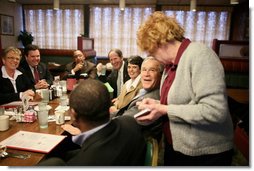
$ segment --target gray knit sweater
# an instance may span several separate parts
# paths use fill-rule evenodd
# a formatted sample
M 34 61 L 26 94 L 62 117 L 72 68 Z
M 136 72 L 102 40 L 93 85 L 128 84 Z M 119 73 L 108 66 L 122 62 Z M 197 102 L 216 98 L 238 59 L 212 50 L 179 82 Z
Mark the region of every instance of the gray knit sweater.
M 220 153 L 233 148 L 233 127 L 231 117 L 229 113 L 224 75 L 224 69 L 218 57 L 213 50 L 200 43 L 191 43 L 184 52 L 179 62 L 176 73 L 175 79 L 168 94 L 168 109 L 167 114 L 169 118 L 174 150 L 190 156 L 195 156 L 209 154 Z M 161 85 L 165 79 L 166 73 L 163 73 Z

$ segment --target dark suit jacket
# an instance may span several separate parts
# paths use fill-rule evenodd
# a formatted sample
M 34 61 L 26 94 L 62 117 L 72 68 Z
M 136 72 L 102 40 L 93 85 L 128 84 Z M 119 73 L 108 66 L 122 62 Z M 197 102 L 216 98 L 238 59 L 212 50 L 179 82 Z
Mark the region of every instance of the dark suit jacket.
M 130 101 L 128 105 L 123 108 L 122 108 L 117 112 L 116 116 L 127 115 L 132 116 L 132 117 L 141 110 L 138 109 L 138 106 L 135 104 L 139 101 L 140 101 L 145 98 L 151 98 L 157 100 L 161 99 L 160 98 L 160 96 L 159 89 L 154 89 L 156 90 L 149 91 L 146 93 L 140 96 L 136 97 L 135 97 Z
M 117 85 L 118 71 L 113 69 L 109 75 L 109 76 L 105 78 L 105 76 L 100 76 L 98 77 L 100 81 L 105 82 L 103 83 L 108 82 L 114 90 L 113 94 L 113 98 L 116 98 L 117 96 Z M 124 83 L 130 79 L 130 78 L 128 74 L 128 70 L 127 72 L 128 65 L 127 61 L 125 61 L 123 73 L 123 77 L 122 75 L 123 81 Z
M 3 78 L 1 68 L 0 71 L 0 105 L 3 104 L 8 103 L 13 101 L 17 101 L 20 100 L 19 93 L 21 92 L 23 92 L 29 89 L 34 89 L 34 85 L 30 82 L 28 77 L 24 74 L 18 76 L 16 80 L 16 85 L 17 91 L 18 93 L 15 93 L 15 91 L 11 82 L 8 78 Z M 23 73 L 23 72 L 21 69 L 20 71 Z
M 75 166 L 140 166 L 144 165 L 146 150 L 146 143 L 140 128 L 132 117 L 127 116 L 114 119 L 106 126 L 97 132 L 93 134 L 85 141 L 80 149 L 75 150 L 67 152 L 67 154 L 62 156 L 63 161 L 65 161 L 66 165 Z M 40 165 L 54 165 L 46 160 L 38 164 Z M 63 165 L 63 162 L 59 162 L 59 160 L 55 160 L 55 165 L 59 165 Z
M 41 79 L 45 79 L 48 84 L 51 85 L 53 84 L 53 77 L 48 69 L 47 65 L 41 62 L 38 65 L 37 69 L 38 69 L 40 81 Z M 30 78 L 30 82 L 34 85 L 35 85 L 35 81 L 33 75 L 33 74 L 27 62 L 25 61 L 27 60 L 23 60 L 21 64 L 20 63 L 20 67 L 24 69 L 26 75 Z
M 133 98 L 131 102 L 125 107 L 121 109 L 117 112 L 116 117 L 122 116 L 126 116 L 127 115 L 132 117 L 141 110 L 138 109 L 138 106 L 135 104 L 139 101 L 140 101 L 145 98 L 151 98 L 156 100 L 160 100 L 160 96 L 159 89 L 155 89 L 155 90 L 150 91 L 136 98 Z M 158 140 L 159 141 L 161 140 L 162 130 L 162 118 L 160 118 L 154 122 L 144 125 L 141 126 L 143 133 L 145 137 L 152 137 Z
M 93 79 L 97 77 L 97 72 L 96 65 L 93 63 L 89 61 L 86 61 L 85 59 L 82 69 L 76 72 L 75 75 L 75 76 L 78 80 L 80 76 L 80 74 L 86 73 L 89 76 L 87 77 L 93 78 Z M 76 66 L 76 63 L 74 62 L 70 62 L 72 63 L 67 64 L 65 70 L 65 72 L 63 76 L 63 79 L 67 79 L 68 74 L 71 74 L 71 70 Z

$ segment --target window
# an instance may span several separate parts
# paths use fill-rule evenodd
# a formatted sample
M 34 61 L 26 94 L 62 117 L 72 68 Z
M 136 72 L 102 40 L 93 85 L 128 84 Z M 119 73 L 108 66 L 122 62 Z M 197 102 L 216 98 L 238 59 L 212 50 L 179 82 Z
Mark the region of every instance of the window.
M 139 51 L 136 42 L 136 34 L 139 27 L 155 9 L 153 6 L 127 6 L 124 11 L 120 11 L 119 6 L 111 6 L 95 5 L 90 7 L 90 14 L 89 37 L 94 38 L 94 48 L 97 53 L 97 56 L 107 56 L 110 49 L 115 48 L 121 49 L 124 57 L 128 57 L 132 55 L 139 55 L 145 57 L 145 54 Z M 35 37 L 34 41 L 40 48 L 57 49 L 77 49 L 77 36 L 84 33 L 84 22 L 83 5 L 61 5 L 61 9 L 57 11 L 53 11 L 52 6 L 24 5 L 25 17 L 25 22 L 26 30 L 33 33 L 31 34 Z M 231 16 L 231 12 L 229 8 L 211 8 L 194 12 L 190 12 L 188 7 L 179 6 L 175 7 L 169 6 L 171 7 L 164 6 L 162 9 L 167 15 L 174 16 L 183 27 L 185 30 L 185 36 L 191 40 L 204 43 L 211 47 L 213 39 L 226 40 L 229 38 L 229 32 Z
M 126 8 L 124 12 L 121 12 L 118 7 L 92 6 L 90 13 L 90 36 L 94 38 L 95 42 L 95 49 L 98 56 L 107 56 L 108 51 L 112 48 L 118 48 L 122 50 L 124 57 L 128 57 L 131 55 L 140 54 L 138 55 L 145 56 L 138 49 L 136 42 L 136 33 L 139 26 L 155 9 L 152 7 L 130 7 Z M 214 38 L 222 40 L 226 40 L 229 36 L 230 20 L 230 13 L 224 9 L 218 9 L 222 11 L 212 11 L 206 10 L 195 12 L 191 12 L 187 10 L 184 11 L 179 9 L 179 6 L 178 9 L 170 10 L 163 10 L 167 15 L 171 16 L 175 16 L 178 21 L 186 31 L 185 34 L 186 38 L 188 38 L 192 41 L 202 42 L 211 47 L 212 47 L 212 42 Z
M 212 43 L 213 39 L 226 40 L 229 38 L 229 34 L 230 20 L 229 13 L 225 11 L 221 12 L 211 11 L 199 11 L 195 12 L 187 11 L 182 11 L 166 10 L 165 13 L 169 16 L 175 16 L 175 17 L 179 23 L 184 28 L 185 32 L 185 37 L 190 39 L 192 41 L 202 42 L 203 43 L 210 47 L 212 47 Z
M 75 5 L 65 6 L 61 5 L 61 10 L 53 10 L 51 6 L 38 6 L 24 6 L 25 16 L 25 22 L 26 30 L 32 33 L 34 37 L 34 41 L 33 43 L 37 45 L 41 48 L 50 49 L 77 49 L 77 36 L 84 33 L 84 25 L 83 6 L 73 6 Z
M 136 33 L 140 24 L 155 10 L 151 7 L 127 7 L 124 11 L 120 11 L 119 6 L 91 6 L 90 15 L 90 37 L 94 38 L 94 48 L 97 52 L 97 56 L 107 56 L 108 52 L 113 48 L 119 48 L 123 53 L 123 57 L 128 57 L 132 55 L 138 55 L 145 56 L 138 49 L 136 42 Z

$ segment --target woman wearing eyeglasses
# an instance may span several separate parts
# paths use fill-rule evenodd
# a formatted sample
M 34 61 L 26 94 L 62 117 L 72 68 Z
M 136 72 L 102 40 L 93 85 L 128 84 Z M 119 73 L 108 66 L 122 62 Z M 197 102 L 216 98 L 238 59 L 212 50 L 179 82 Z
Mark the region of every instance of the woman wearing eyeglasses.
M 0 88 L 0 105 L 14 101 L 16 101 L 21 100 L 23 96 L 30 96 L 31 98 L 35 95 L 34 90 L 33 92 L 34 87 L 29 81 L 28 77 L 24 74 L 23 74 L 22 70 L 17 69 L 19 66 L 21 58 L 21 52 L 18 48 L 12 47 L 8 47 L 4 50 L 3 54 L 2 59 L 3 66 L 1 67 L 0 74 L 0 83 L 1 81 Z

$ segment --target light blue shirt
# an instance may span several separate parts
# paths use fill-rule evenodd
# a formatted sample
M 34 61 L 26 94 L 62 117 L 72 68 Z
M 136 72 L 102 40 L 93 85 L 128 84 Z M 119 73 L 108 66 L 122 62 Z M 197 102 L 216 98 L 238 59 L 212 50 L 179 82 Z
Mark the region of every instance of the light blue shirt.
M 74 143 L 79 145 L 82 146 L 82 145 L 88 137 L 89 137 L 96 132 L 103 128 L 111 122 L 109 120 L 108 122 L 104 124 L 94 128 L 88 131 L 84 132 L 81 133 L 81 134 L 73 136 L 72 139 L 72 140 Z

